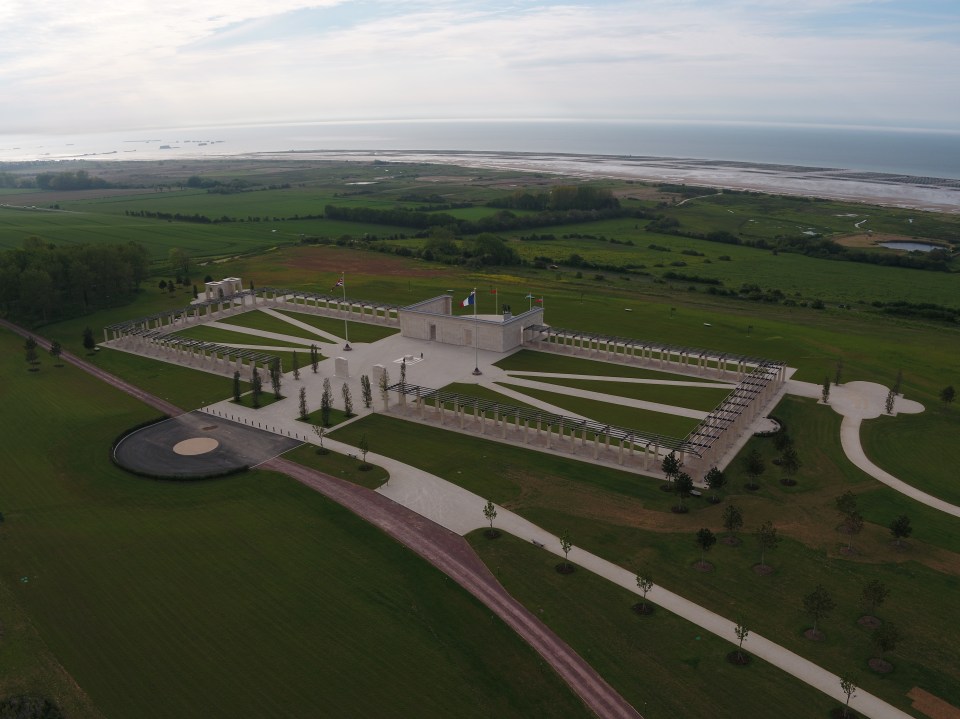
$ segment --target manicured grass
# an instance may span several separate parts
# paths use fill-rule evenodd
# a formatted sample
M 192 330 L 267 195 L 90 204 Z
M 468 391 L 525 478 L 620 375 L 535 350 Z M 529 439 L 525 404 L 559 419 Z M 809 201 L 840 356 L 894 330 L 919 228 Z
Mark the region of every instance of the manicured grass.
M 928 402 L 924 412 L 914 415 L 885 416 L 861 423 L 861 440 L 868 457 L 879 466 L 904 481 L 946 501 L 960 505 L 960 486 L 957 481 L 960 464 L 960 444 L 955 439 L 960 430 L 960 408 L 938 402 Z M 903 447 L 909 447 L 910 451 L 903 451 Z
M 535 389 L 506 382 L 498 382 L 497 384 L 576 414 L 598 421 L 643 432 L 654 433 L 669 437 L 683 438 L 698 425 L 699 420 L 664 413 L 645 410 L 558 393 Z
M 508 534 L 494 541 L 486 539 L 482 530 L 467 535 L 473 546 L 508 591 L 558 633 L 645 717 L 757 717 L 767 715 L 775 705 L 778 715 L 787 718 L 825 717 L 834 702 L 820 692 L 757 658 L 749 667 L 737 667 L 726 661 L 726 655 L 737 647 L 658 607 L 652 616 L 640 617 L 629 609 L 641 598 L 581 568 L 566 577 L 554 571 L 558 558 Z
M 954 703 L 960 702 L 960 662 L 950 658 L 949 638 L 941 630 L 950 623 L 960 557 L 924 531 L 906 554 L 891 547 L 885 527 L 869 523 L 881 508 L 872 498 L 877 486 L 839 455 L 839 415 L 810 401 L 789 398 L 776 411 L 796 436 L 803 463 L 797 489 L 782 488 L 769 470 L 756 494 L 741 489 L 745 477 L 736 465 L 729 472 L 731 484 L 721 495 L 742 508 L 746 521 L 743 547 L 716 546 L 706 558 L 718 566 L 716 573 L 700 574 L 690 567 L 699 555 L 693 540 L 698 528 L 706 526 L 721 534 L 723 505 L 711 506 L 702 499 L 688 499 L 691 514 L 678 516 L 667 511 L 676 499 L 658 489 L 658 482 L 619 472 L 431 428 L 376 415 L 341 429 L 335 438 L 354 444 L 360 432 L 377 434 L 377 451 L 432 472 L 516 512 L 556 534 L 569 530 L 575 544 L 627 568 L 648 568 L 659 583 L 731 618 L 745 617 L 757 631 L 837 673 L 855 672 L 865 688 L 906 709 L 905 692 L 917 684 Z M 913 636 L 892 655 L 898 671 L 882 680 L 870 675 L 864 663 L 871 654 L 869 635 L 854 622 L 861 614 L 857 600 L 864 584 L 878 577 L 892 589 L 891 599 L 879 614 Z M 800 598 L 822 582 L 839 603 L 833 618 L 824 624 L 829 640 L 816 644 L 804 639 L 801 632 L 810 625 L 800 609 Z M 853 542 L 859 553 L 849 559 L 837 551 L 848 539 L 834 531 L 839 522 L 833 500 L 849 488 L 862 496 L 868 524 Z M 760 558 L 751 534 L 765 520 L 773 520 L 784 540 L 766 559 L 778 569 L 773 576 L 760 578 L 750 568 Z M 774 453 L 770 439 L 753 439 L 747 447 L 759 446 L 769 458 Z M 901 497 L 901 511 L 924 517 L 917 504 Z M 819 425 L 824 428 L 816 432 L 807 429 Z
M 730 389 L 689 387 L 596 380 L 588 380 L 557 378 L 546 378 L 535 375 L 519 374 L 512 374 L 511 377 L 519 378 L 612 395 L 694 409 L 709 411 L 718 406 L 730 393 Z
M 271 405 L 286 398 L 283 394 L 278 398 L 269 390 L 264 390 L 259 397 L 259 403 L 257 409 L 263 408 Z M 231 402 L 246 407 L 253 407 L 253 397 L 252 392 L 248 392 L 240 396 L 240 401 L 231 400 Z
M 113 467 L 107 457 L 111 440 L 124 429 L 154 416 L 155 412 L 68 366 L 58 373 L 42 372 L 6 384 L 7 401 L 18 410 L 0 416 L 0 460 L 7 469 L 0 492 L 5 517 L 0 569 L 5 636 L 0 655 L 4 687 L 27 684 L 70 708 L 84 706 L 83 691 L 104 716 L 170 717 L 277 716 L 587 716 L 583 706 L 513 633 L 436 570 L 348 512 L 287 477 L 260 471 L 211 482 L 167 483 L 142 480 Z M 19 661 L 12 649 L 29 645 L 9 601 L 19 605 L 47 649 L 39 669 Z M 11 377 L 21 361 L 18 338 L 0 332 L 0 360 Z M 60 661 L 76 684 L 65 683 L 50 662 Z
M 347 329 L 351 342 L 362 342 L 371 343 L 398 333 L 400 329 L 361 322 L 347 321 Z M 344 329 L 344 321 L 340 319 L 309 314 L 286 309 L 277 311 L 288 315 L 300 321 L 339 337 L 343 337 Z
M 254 310 L 218 320 L 222 323 L 280 334 L 284 334 L 309 340 L 314 343 L 331 343 L 329 339 L 308 331 L 296 325 L 289 323 L 258 310 Z
M 320 454 L 317 446 L 310 444 L 304 444 L 283 455 L 286 458 L 319 471 L 351 482 L 370 489 L 376 489 L 389 480 L 389 473 L 381 467 L 374 465 L 367 465 L 370 469 L 360 471 L 361 461 L 343 454 L 327 450 L 327 454 Z
M 513 372 L 535 372 L 556 373 L 661 380 L 704 382 L 718 381 L 709 379 L 643 368 L 612 362 L 607 362 L 532 350 L 523 349 L 493 364 L 501 369 Z
M 330 422 L 327 426 L 328 429 L 334 427 L 348 419 L 343 410 L 331 407 L 330 412 Z M 308 419 L 307 424 L 320 426 L 323 414 L 320 409 L 316 410 L 307 414 Z
M 102 348 L 91 356 L 81 355 L 84 359 L 161 398 L 185 410 L 191 410 L 232 397 L 233 379 L 212 374 L 203 371 L 107 348 Z M 245 376 L 241 381 L 244 392 L 250 386 Z
M 304 352 L 309 352 L 309 347 L 313 342 L 307 338 L 300 342 L 293 340 L 273 339 L 251 334 L 226 330 L 219 328 L 203 326 L 195 326 L 176 332 L 173 336 L 183 337 L 230 345 L 251 345 L 256 346 L 302 348 Z

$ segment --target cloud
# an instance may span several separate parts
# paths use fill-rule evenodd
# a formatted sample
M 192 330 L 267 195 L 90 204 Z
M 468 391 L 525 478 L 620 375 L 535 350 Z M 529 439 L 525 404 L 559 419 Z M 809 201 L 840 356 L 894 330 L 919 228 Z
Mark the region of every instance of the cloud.
M 846 121 L 867 124 L 955 125 L 960 113 L 960 99 L 939 79 L 960 63 L 959 34 L 946 30 L 960 23 L 960 13 L 940 1 L 862 0 L 646 0 L 631 2 L 499 2 L 332 0 L 326 2 L 234 0 L 106 3 L 101 0 L 15 2 L 0 7 L 0 93 L 17 99 L 17 111 L 4 119 L 6 131 L 31 128 L 73 130 L 345 119 L 456 117 L 571 117 Z

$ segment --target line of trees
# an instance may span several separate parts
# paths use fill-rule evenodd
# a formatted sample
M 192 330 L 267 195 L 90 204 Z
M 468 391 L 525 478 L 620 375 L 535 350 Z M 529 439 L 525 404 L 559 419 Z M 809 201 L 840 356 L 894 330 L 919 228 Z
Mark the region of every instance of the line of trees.
M 138 243 L 56 246 L 34 236 L 25 240 L 22 248 L 0 253 L 0 309 L 13 319 L 31 324 L 42 323 L 85 314 L 101 308 L 120 305 L 130 301 L 148 274 L 148 251 Z
M 560 185 L 551 188 L 548 192 L 531 192 L 527 190 L 519 190 L 509 195 L 492 199 L 486 203 L 488 207 L 534 211 L 603 210 L 620 208 L 619 200 L 607 189 L 589 185 Z
M 36 176 L 36 184 L 39 189 L 67 191 L 108 188 L 114 186 L 102 178 L 90 175 L 86 170 L 78 170 L 75 172 L 41 173 Z

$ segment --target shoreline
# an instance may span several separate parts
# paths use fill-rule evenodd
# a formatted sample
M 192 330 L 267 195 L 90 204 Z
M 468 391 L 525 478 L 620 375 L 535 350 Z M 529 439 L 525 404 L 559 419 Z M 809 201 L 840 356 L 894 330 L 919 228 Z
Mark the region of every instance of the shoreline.
M 960 180 L 867 172 L 824 167 L 812 167 L 684 158 L 473 151 L 401 151 L 397 150 L 363 151 L 330 150 L 324 151 L 261 152 L 230 156 L 234 159 L 269 160 L 292 159 L 361 162 L 373 161 L 425 163 L 483 169 L 544 173 L 587 179 L 612 179 L 668 183 L 857 202 L 875 205 L 955 214 L 960 213 Z

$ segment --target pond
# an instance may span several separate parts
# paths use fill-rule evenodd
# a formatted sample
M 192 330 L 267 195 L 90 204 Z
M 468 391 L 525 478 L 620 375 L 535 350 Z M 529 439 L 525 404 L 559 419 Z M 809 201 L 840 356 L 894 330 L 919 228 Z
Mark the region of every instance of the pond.
M 929 252 L 936 249 L 949 249 L 947 247 L 926 242 L 916 241 L 887 241 L 878 243 L 879 246 L 891 249 L 911 251 Z

